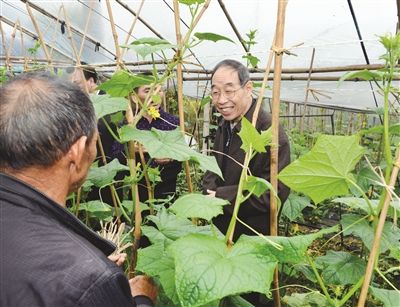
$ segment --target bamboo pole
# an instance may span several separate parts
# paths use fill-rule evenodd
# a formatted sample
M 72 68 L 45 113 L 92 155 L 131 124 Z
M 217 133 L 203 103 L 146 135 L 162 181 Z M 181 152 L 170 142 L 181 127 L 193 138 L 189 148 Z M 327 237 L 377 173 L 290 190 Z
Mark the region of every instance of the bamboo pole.
M 114 41 L 116 53 L 116 61 L 117 69 L 122 68 L 121 57 L 121 53 L 118 41 L 118 36 L 115 25 L 114 19 L 110 2 L 110 0 L 106 0 L 107 9 L 109 16 L 110 23 L 111 25 L 112 33 Z
M 9 70 L 10 72 L 11 68 L 10 61 L 10 57 L 8 51 L 6 47 L 6 43 L 5 38 L 4 31 L 3 29 L 1 19 L 0 22 L 0 28 L 2 40 L 3 49 L 5 53 L 5 63 L 8 71 Z
M 132 33 L 137 21 L 143 6 L 145 0 L 142 0 L 139 7 L 137 14 L 134 15 L 135 17 L 129 30 L 125 41 L 124 44 L 125 45 L 127 45 L 130 37 L 131 37 Z M 121 57 L 122 59 L 126 51 L 126 47 L 124 50 L 123 48 L 121 55 Z
M 89 11 L 89 13 L 86 20 L 85 29 L 83 34 L 81 43 L 78 55 L 79 55 L 80 58 L 83 51 L 84 42 L 85 42 L 88 29 L 90 18 L 91 20 L 91 16 L 93 9 L 94 1 L 91 1 Z
M 271 166 L 270 181 L 275 191 L 278 191 L 278 181 L 277 177 L 278 173 L 279 134 L 279 114 L 280 96 L 281 74 L 282 65 L 284 36 L 285 13 L 288 0 L 278 0 L 278 6 L 277 19 L 274 49 L 275 53 L 274 70 L 275 68 L 272 95 L 272 131 L 271 154 Z M 270 194 L 270 234 L 275 237 L 278 233 L 278 225 L 277 216 L 278 214 L 277 201 L 272 192 Z M 274 302 L 276 307 L 280 307 L 279 281 L 278 274 L 278 269 L 276 266 L 274 274 L 273 287 L 276 290 L 273 290 Z
M 24 70 L 27 70 L 28 66 L 27 50 L 25 49 L 23 33 L 20 22 L 18 26 L 18 27 L 20 34 L 21 46 L 21 50 L 23 50 L 24 67 Z
M 381 238 L 390 202 L 392 197 L 390 191 L 393 191 L 396 182 L 400 167 L 400 148 L 397 148 L 397 154 L 396 161 L 393 168 L 386 194 L 384 202 L 379 218 L 378 224 L 375 233 L 372 246 L 369 257 L 367 267 L 365 274 L 365 278 L 363 284 L 360 294 L 358 303 L 357 307 L 364 307 L 365 303 L 368 292 L 368 290 L 375 264 L 375 260 L 378 255 L 379 257 L 379 250 Z
M 182 89 L 183 91 L 183 80 L 181 59 L 182 55 L 182 37 L 180 29 L 179 6 L 178 0 L 174 0 L 173 4 L 174 6 L 174 14 L 175 26 L 177 45 L 179 46 L 176 52 L 176 58 L 180 60 L 177 65 L 177 83 L 178 103 L 179 119 L 180 125 L 180 129 L 183 135 L 185 134 L 184 117 L 183 94 Z M 193 193 L 193 187 L 191 178 L 190 173 L 190 169 L 189 162 L 185 160 L 184 165 L 187 185 L 189 193 Z
M 311 80 L 312 69 L 315 55 L 315 48 L 313 48 L 312 53 L 309 70 L 307 83 L 306 88 L 306 92 L 303 109 L 303 116 L 300 121 L 300 134 L 304 133 L 303 132 L 304 126 L 304 120 L 306 112 L 308 99 L 310 89 L 309 88 Z
M 61 15 L 61 11 L 62 7 L 61 4 L 57 15 L 57 16 L 53 33 L 53 36 L 51 42 L 50 52 L 50 56 L 52 57 L 54 48 L 54 44 L 57 32 L 58 32 L 58 26 L 57 28 L 59 21 L 59 16 Z
M 36 20 L 33 14 L 29 4 L 29 1 L 26 1 L 26 6 L 28 13 L 35 28 L 37 34 L 39 38 L 40 42 L 41 45 L 45 54 L 48 64 L 51 69 L 53 69 L 53 65 L 45 43 L 44 44 L 44 39 Z
M 61 6 L 61 10 L 63 11 L 65 20 L 65 24 L 67 28 L 67 34 L 70 41 L 71 45 L 76 61 L 77 64 L 80 68 L 81 63 L 79 54 L 78 53 L 77 49 L 73 40 L 72 33 L 69 20 L 68 15 L 63 4 Z M 89 93 L 88 89 L 87 84 L 85 81 L 85 77 L 82 69 L 79 69 L 80 76 L 82 81 L 81 83 L 84 87 L 85 92 L 88 93 Z
M 8 50 L 5 50 L 6 55 L 12 54 L 12 50 L 14 43 L 15 38 L 17 29 L 20 24 L 20 22 L 18 18 L 13 28 L 12 35 L 11 33 L 11 38 L 9 42 Z M 8 64 L 9 70 L 11 70 L 11 66 L 9 61 Z

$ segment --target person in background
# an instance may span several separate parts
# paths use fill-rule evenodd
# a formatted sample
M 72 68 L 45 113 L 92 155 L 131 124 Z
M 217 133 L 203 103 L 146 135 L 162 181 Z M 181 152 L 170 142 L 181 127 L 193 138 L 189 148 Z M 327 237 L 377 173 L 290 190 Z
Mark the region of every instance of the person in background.
M 0 88 L 0 212 L 1 235 L 0 240 L 0 306 L 153 306 L 157 291 L 151 280 L 144 276 L 137 277 L 128 281 L 120 267 L 107 257 L 115 250 L 115 246 L 88 228 L 65 208 L 67 194 L 79 188 L 86 178 L 88 170 L 96 154 L 97 122 L 92 104 L 86 94 L 77 86 L 46 73 L 21 74 Z
M 86 91 L 86 89 L 89 94 L 93 94 L 97 91 L 96 90 L 98 79 L 98 75 L 94 67 L 88 66 L 84 66 L 81 68 L 75 68 L 69 78 L 71 82 L 72 82 L 79 85 L 80 86 L 82 90 Z
M 178 161 L 167 158 L 156 158 L 158 159 L 153 159 L 150 165 L 152 167 L 159 167 L 160 171 L 161 182 L 157 183 L 154 190 L 154 198 L 159 199 L 163 199 L 175 194 L 178 175 L 182 169 L 182 163 Z M 179 127 L 179 118 L 164 111 L 161 107 L 161 103 L 155 103 L 150 100 L 150 111 L 144 113 L 143 117 L 137 123 L 136 128 L 142 130 L 151 130 L 152 128 L 165 131 L 170 131 Z M 134 89 L 135 94 L 132 94 L 131 99 L 135 105 L 134 109 L 139 110 L 139 105 L 144 103 L 151 87 L 146 85 Z M 139 192 L 140 200 L 144 201 L 148 199 L 146 186 L 144 180 L 142 180 L 139 185 Z M 161 88 L 159 92 L 161 100 L 164 98 L 164 93 Z M 150 158 L 150 156 L 145 151 L 144 155 L 147 162 Z

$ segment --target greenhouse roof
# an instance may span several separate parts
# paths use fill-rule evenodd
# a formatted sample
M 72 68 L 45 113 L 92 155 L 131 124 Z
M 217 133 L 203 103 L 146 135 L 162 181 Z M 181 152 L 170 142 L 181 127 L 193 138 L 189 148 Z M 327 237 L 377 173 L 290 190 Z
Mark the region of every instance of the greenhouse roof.
M 287 101 L 304 102 L 308 88 L 308 102 L 324 105 L 334 105 L 352 108 L 373 109 L 382 105 L 382 99 L 375 85 L 369 82 L 344 82 L 338 86 L 337 78 L 347 71 L 349 65 L 382 64 L 380 56 L 385 51 L 379 42 L 379 36 L 396 32 L 399 8 L 393 0 L 289 0 L 286 10 L 284 41 L 285 55 L 283 59 L 283 68 L 281 98 Z M 35 43 L 40 34 L 48 47 L 49 53 L 56 66 L 57 61 L 73 65 L 76 61 L 76 54 L 81 53 L 80 60 L 92 65 L 97 65 L 99 71 L 110 73 L 115 69 L 115 45 L 106 0 L 47 1 L 1 0 L 2 47 L 1 52 L 2 62 L 4 66 L 7 50 L 15 70 Z M 233 41 L 205 41 L 191 49 L 192 54 L 185 58 L 184 94 L 201 96 L 210 71 L 216 63 L 228 57 L 246 62 L 242 57 L 247 53 L 239 37 L 246 40 L 251 30 L 256 30 L 255 43 L 250 49 L 251 54 L 261 60 L 256 67 L 265 69 L 275 33 L 278 1 L 254 0 L 212 0 L 193 32 L 212 32 L 229 38 Z M 173 0 L 126 1 L 115 0 L 109 1 L 120 46 L 146 36 L 162 38 L 174 44 L 176 40 Z M 191 19 L 188 6 L 181 4 L 179 8 L 181 21 L 181 33 L 185 34 Z M 128 63 L 150 61 L 150 57 L 143 58 L 131 51 L 124 52 L 123 60 Z M 151 66 L 143 65 L 129 66 L 132 71 L 143 71 Z M 46 59 L 45 53 L 40 48 L 35 55 L 39 59 Z M 263 73 L 252 73 L 253 79 L 262 79 Z M 135 15 L 139 17 L 130 36 L 129 31 L 135 19 Z M 20 25 L 13 38 L 15 24 Z M 168 57 L 173 57 L 174 51 L 166 52 Z M 265 97 L 271 97 L 271 91 L 267 91 Z M 308 73 L 311 66 L 314 73 Z M 155 61 L 162 59 L 156 55 Z M 163 63 L 157 67 L 163 69 Z M 21 41 L 20 28 L 23 32 Z M 33 19 L 29 13 L 29 6 Z M 69 33 L 73 42 L 72 46 Z

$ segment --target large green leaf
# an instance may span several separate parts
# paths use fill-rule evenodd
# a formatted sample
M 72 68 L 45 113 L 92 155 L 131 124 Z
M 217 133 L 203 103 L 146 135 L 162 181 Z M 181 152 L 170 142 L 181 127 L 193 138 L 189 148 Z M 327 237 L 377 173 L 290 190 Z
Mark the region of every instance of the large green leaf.
M 178 216 L 186 218 L 201 218 L 209 221 L 213 218 L 223 213 L 223 206 L 230 203 L 226 200 L 222 199 L 205 195 L 197 194 L 189 194 L 179 197 L 169 209 L 174 212 Z
M 158 38 L 150 37 L 146 37 L 134 41 L 129 44 L 130 45 L 126 45 L 120 46 L 126 48 L 133 50 L 144 59 L 149 55 L 156 52 L 168 49 L 172 49 L 176 46 L 172 44 L 167 41 L 168 40 Z
M 368 249 L 371 249 L 374 237 L 374 230 L 373 226 L 368 221 L 364 219 L 358 222 L 362 216 L 355 215 L 351 214 L 347 214 L 342 216 L 341 223 L 344 231 L 344 235 L 350 235 L 352 234 L 360 237 L 363 242 Z M 396 227 L 394 227 L 392 222 L 386 221 L 384 227 L 382 235 L 380 239 L 380 252 L 384 252 L 390 248 L 394 246 L 400 246 L 400 230 Z
M 295 236 L 293 237 L 283 237 L 277 236 L 265 237 L 273 242 L 280 245 L 281 249 L 276 248 L 267 242 L 263 237 L 253 236 L 247 236 L 243 235 L 239 238 L 238 242 L 250 242 L 257 245 L 264 253 L 269 255 L 274 258 L 281 263 L 288 263 L 295 264 L 307 261 L 305 256 L 308 248 L 314 240 L 324 235 L 338 230 L 337 226 L 325 229 L 324 229 L 312 234 Z
M 137 129 L 130 126 L 123 126 L 120 131 L 120 137 L 122 142 L 126 142 L 131 140 L 135 140 L 144 145 L 149 154 L 153 158 L 170 158 L 179 161 L 191 160 L 199 164 L 200 168 L 204 171 L 208 170 L 214 172 L 222 178 L 222 175 L 214 156 L 207 156 L 195 151 L 188 146 L 181 131 L 177 129 L 170 131 L 162 131 L 153 128 L 151 131 Z
M 262 249 L 256 244 L 249 242 L 237 242 L 232 248 L 228 248 L 223 240 L 200 234 L 192 234 L 179 239 L 170 246 L 170 250 L 173 254 L 175 261 L 176 272 L 175 273 L 177 292 L 182 306 L 199 306 L 222 298 L 229 295 L 237 294 L 252 291 L 263 293 L 267 293 L 269 291 L 275 267 L 277 262 L 273 259 Z
M 385 307 L 398 307 L 400 303 L 400 292 L 399 292 L 395 290 L 390 290 L 377 288 L 370 286 L 371 293 L 372 293 L 375 298 L 379 300 L 383 303 Z
M 282 182 L 294 190 L 305 194 L 310 197 L 316 204 L 330 197 L 347 194 L 349 189 L 348 178 L 350 178 L 350 173 L 364 153 L 364 149 L 358 145 L 359 139 L 357 136 L 337 136 L 321 135 L 312 150 L 292 163 L 280 172 L 279 178 Z
M 96 201 L 91 201 L 83 203 L 81 203 L 79 207 L 79 211 L 86 211 L 91 217 L 95 217 L 100 220 L 104 220 L 109 221 L 111 220 L 113 214 L 111 206 L 99 200 L 94 200 Z
M 234 41 L 229 38 L 215 33 L 205 32 L 197 32 L 193 34 L 195 35 L 194 36 L 200 40 L 206 40 L 215 42 L 220 41 L 228 41 L 234 43 Z
M 241 128 L 239 133 L 238 133 L 242 141 L 241 147 L 246 153 L 249 152 L 250 146 L 257 152 L 262 153 L 266 152 L 266 146 L 270 144 L 271 140 L 272 139 L 268 137 L 272 131 L 269 129 L 263 133 L 259 133 L 256 129 L 247 119 L 243 117 L 241 121 Z
M 103 90 L 113 97 L 126 97 L 129 93 L 133 91 L 133 89 L 144 85 L 148 85 L 155 81 L 152 76 L 140 75 L 135 75 L 123 70 L 122 70 L 113 74 L 110 80 L 107 81 L 98 86 L 98 90 L 99 89 Z
M 119 163 L 118 159 L 114 159 L 109 163 L 104 166 L 98 167 L 91 167 L 88 174 L 87 179 L 88 181 L 92 182 L 95 186 L 100 187 L 104 186 L 111 183 L 116 175 L 119 171 L 129 170 L 129 167 L 125 165 Z
M 195 226 L 192 222 L 185 218 L 180 218 L 173 214 L 168 214 L 167 210 L 160 210 L 156 216 L 148 216 L 148 219 L 154 223 L 157 228 L 149 226 L 142 226 L 143 235 L 147 236 L 152 243 L 155 244 L 159 243 L 168 244 L 176 240 L 181 237 L 191 233 L 203 233 L 212 234 L 211 228 L 209 225 L 205 226 Z
M 109 114 L 112 114 L 120 111 L 124 111 L 127 109 L 128 105 L 128 101 L 126 98 L 118 97 L 112 97 L 108 95 L 91 95 L 90 97 L 94 106 L 95 111 L 97 119 L 101 118 Z
M 288 217 L 287 218 L 291 221 L 293 221 L 302 216 L 302 210 L 308 206 L 312 207 L 311 202 L 309 198 L 305 196 L 301 196 L 293 193 L 291 193 L 288 198 L 284 204 L 281 212 L 282 216 Z
M 356 284 L 365 272 L 366 265 L 365 261 L 356 256 L 346 252 L 338 251 L 327 251 L 327 255 L 316 258 L 316 263 L 323 266 L 322 275 L 325 282 L 329 284 L 341 285 Z
M 172 256 L 165 252 L 163 244 L 156 244 L 143 249 L 138 249 L 138 261 L 136 269 L 147 274 L 148 275 L 154 277 L 158 277 L 166 295 L 172 300 L 174 304 L 179 304 L 179 299 L 176 293 L 175 284 L 175 269 L 174 260 Z
M 294 293 L 289 296 L 285 295 L 282 300 L 285 303 L 290 307 L 329 307 L 331 306 L 325 296 L 318 292 L 310 292 L 308 293 Z
M 367 134 L 380 133 L 380 134 L 384 132 L 384 126 L 382 125 L 377 125 L 379 126 L 374 126 L 368 129 L 359 131 L 362 134 Z M 400 123 L 398 123 L 391 125 L 389 128 L 389 133 L 392 135 L 400 135 Z

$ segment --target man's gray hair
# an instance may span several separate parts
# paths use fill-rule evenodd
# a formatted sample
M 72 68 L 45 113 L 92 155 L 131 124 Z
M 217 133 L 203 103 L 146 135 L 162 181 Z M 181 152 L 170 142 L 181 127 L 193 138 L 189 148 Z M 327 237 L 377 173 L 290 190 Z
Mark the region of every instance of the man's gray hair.
M 239 80 L 241 86 L 244 86 L 246 82 L 248 82 L 250 79 L 249 71 L 247 67 L 242 64 L 241 62 L 231 59 L 225 59 L 217 64 L 214 68 L 212 72 L 211 79 L 212 79 L 215 73 L 219 68 L 224 67 L 229 67 L 231 68 L 238 73 Z
M 0 88 L 0 169 L 8 168 L 19 170 L 32 166 L 50 166 L 60 159 L 81 136 L 87 136 L 89 142 L 96 132 L 97 122 L 93 106 L 89 98 L 78 86 L 50 74 L 41 72 L 42 73 L 28 73 L 19 75 Z

